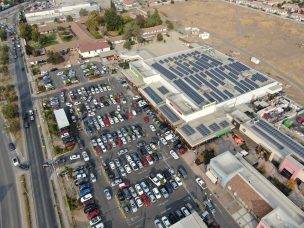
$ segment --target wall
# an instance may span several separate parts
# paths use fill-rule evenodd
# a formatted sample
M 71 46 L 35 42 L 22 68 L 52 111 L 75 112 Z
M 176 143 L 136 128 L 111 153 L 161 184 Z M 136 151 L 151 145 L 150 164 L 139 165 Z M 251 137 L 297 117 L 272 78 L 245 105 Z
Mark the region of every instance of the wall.
M 99 49 L 94 51 L 86 52 L 82 52 L 84 53 L 79 52 L 80 55 L 84 58 L 89 58 L 98 56 L 99 54 L 103 52 L 110 51 L 110 48 L 106 48 L 104 49 Z
M 282 163 L 280 165 L 279 170 L 280 172 L 284 170 L 282 169 L 285 169 L 290 172 L 291 172 L 292 175 L 290 179 L 295 180 L 298 178 L 303 182 L 304 182 L 304 172 L 300 166 L 293 161 L 288 158 L 290 157 L 286 157 Z

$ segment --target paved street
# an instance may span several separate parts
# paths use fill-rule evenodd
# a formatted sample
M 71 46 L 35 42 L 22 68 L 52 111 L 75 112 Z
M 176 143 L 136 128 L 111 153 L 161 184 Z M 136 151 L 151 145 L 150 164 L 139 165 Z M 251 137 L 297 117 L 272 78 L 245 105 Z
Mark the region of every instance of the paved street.
M 1 123 L 0 140 L 1 149 L 0 152 L 1 156 L 0 163 L 0 228 L 15 227 L 22 227 L 20 211 L 19 204 L 19 200 L 16 187 L 16 183 L 15 179 L 14 170 L 11 159 L 14 153 L 8 150 L 7 145 L 8 147 L 9 140 L 5 134 L 2 121 Z
M 36 221 L 38 227 L 57 227 L 57 222 L 51 196 L 49 180 L 46 174 L 46 171 L 41 167 L 44 161 L 43 154 L 39 137 L 37 126 L 35 123 L 31 123 L 31 126 L 25 130 L 26 147 L 31 168 L 30 170 L 32 183 L 32 194 L 34 203 L 34 207 L 36 211 Z M 19 92 L 19 96 L 21 105 L 21 113 L 22 117 L 28 110 L 33 109 L 33 108 L 30 90 L 28 85 L 28 81 L 27 77 L 25 73 L 25 66 L 23 61 L 18 52 L 19 59 L 17 58 L 14 65 L 15 67 L 15 72 L 17 80 L 17 87 Z M 12 23 L 16 23 L 16 15 L 15 15 Z

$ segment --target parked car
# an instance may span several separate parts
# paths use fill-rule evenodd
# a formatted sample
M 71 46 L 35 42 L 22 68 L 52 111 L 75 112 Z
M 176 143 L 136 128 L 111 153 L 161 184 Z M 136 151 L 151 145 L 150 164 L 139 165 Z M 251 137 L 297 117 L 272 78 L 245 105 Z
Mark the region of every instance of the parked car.
M 82 152 L 82 156 L 84 160 L 85 161 L 89 161 L 90 160 L 87 152 L 85 151 Z
M 170 227 L 172 225 L 166 216 L 163 216 L 161 219 L 163 223 L 165 226 L 166 227 Z
M 88 194 L 87 194 L 80 198 L 80 201 L 83 203 L 88 200 L 92 199 L 93 197 L 91 193 L 90 193 Z
M 201 188 L 204 190 L 208 188 L 206 187 L 205 183 L 201 178 L 197 177 L 195 180 L 196 182 L 199 186 Z
M 70 156 L 70 160 L 75 160 L 80 159 L 80 154 L 78 153 L 76 153 Z

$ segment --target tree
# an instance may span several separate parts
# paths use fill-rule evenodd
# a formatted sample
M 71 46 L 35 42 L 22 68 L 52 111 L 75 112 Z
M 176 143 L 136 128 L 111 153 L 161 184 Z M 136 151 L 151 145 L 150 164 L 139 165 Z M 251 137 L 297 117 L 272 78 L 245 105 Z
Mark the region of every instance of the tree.
M 145 27 L 151 27 L 162 24 L 162 21 L 159 14 L 157 10 L 155 9 L 153 14 L 152 15 L 149 11 L 148 14 L 147 19 L 145 25 Z
M 55 23 L 60 23 L 61 22 L 59 18 L 56 17 L 54 20 Z
M 7 40 L 7 34 L 5 30 L 4 29 L 0 29 L 0 40 L 3 41 Z
M 5 118 L 8 119 L 12 119 L 18 117 L 19 113 L 18 111 L 19 109 L 18 105 L 15 103 L 9 103 L 2 106 L 2 112 Z
M 144 16 L 142 15 L 137 15 L 135 21 L 136 19 L 137 24 L 141 27 L 139 28 L 144 28 L 146 21 Z
M 26 40 L 27 41 L 31 40 L 32 36 L 32 27 L 26 23 L 23 23 L 19 25 L 19 30 L 20 36 Z
M 103 19 L 100 14 L 96 11 L 92 11 L 89 16 L 89 18 L 86 23 L 87 29 L 95 38 L 100 38 L 101 36 L 98 31 L 99 31 L 100 26 L 103 21 Z
M 132 43 L 130 42 L 132 41 L 126 40 L 123 46 L 124 48 L 130 50 L 132 47 Z
M 124 26 L 124 38 L 127 40 L 134 38 L 133 37 L 137 39 L 142 35 L 142 31 L 140 27 L 136 22 L 137 21 L 132 21 L 128 23 Z
M 211 159 L 215 157 L 215 153 L 214 150 L 207 150 L 209 151 L 205 151 L 204 156 L 204 163 L 205 165 L 209 164 Z
M 174 28 L 174 26 L 172 22 L 168 20 L 165 21 L 167 22 L 165 22 L 167 26 L 168 30 L 173 30 Z
M 162 41 L 163 39 L 163 35 L 160 33 L 158 33 L 157 36 L 157 41 Z
M 82 16 L 88 16 L 88 11 L 87 10 L 82 8 L 81 10 L 80 8 L 79 15 Z
M 48 37 L 47 36 L 42 34 L 41 36 L 40 34 L 38 41 L 41 46 L 45 46 L 48 42 Z
M 48 51 L 47 54 L 47 58 L 48 56 L 47 61 L 48 63 L 57 64 L 64 62 L 64 59 L 62 55 L 58 52 Z
M 291 179 L 289 180 L 288 181 L 286 185 L 286 187 L 290 189 L 291 190 L 293 190 L 294 189 L 296 185 L 296 181 Z
M 66 18 L 67 23 L 68 22 L 72 22 L 73 21 L 73 17 L 71 15 L 67 15 Z
M 107 9 L 105 12 L 104 17 L 106 25 L 106 27 L 108 31 L 113 31 L 118 30 L 123 27 L 124 22 L 121 16 L 117 14 L 115 10 L 113 9 Z

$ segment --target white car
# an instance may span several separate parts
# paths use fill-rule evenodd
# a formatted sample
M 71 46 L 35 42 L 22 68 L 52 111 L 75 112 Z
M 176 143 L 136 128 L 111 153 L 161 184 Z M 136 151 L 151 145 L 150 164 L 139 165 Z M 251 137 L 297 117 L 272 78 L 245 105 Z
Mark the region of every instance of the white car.
M 97 180 L 94 174 L 92 173 L 90 173 L 90 179 L 92 183 L 95 183 Z
M 71 108 L 74 106 L 70 103 L 68 102 L 67 101 L 66 106 L 67 106 Z
M 70 156 L 70 160 L 75 160 L 80 159 L 80 154 L 76 153 L 78 154 L 74 154 Z
M 163 145 L 167 145 L 167 141 L 163 138 L 160 138 L 160 140 Z
M 149 189 L 145 181 L 142 181 L 140 184 L 141 187 L 145 193 L 148 193 L 149 191 Z
M 167 217 L 165 216 L 164 215 L 161 219 L 163 223 L 165 226 L 166 227 L 170 227 L 171 225 L 171 224 Z
M 20 163 L 18 157 L 14 157 L 12 160 L 13 162 L 14 167 L 15 166 L 19 166 Z
M 207 188 L 204 182 L 201 178 L 200 179 L 199 177 L 195 179 L 196 183 L 204 190 Z
M 179 159 L 179 157 L 175 151 L 171 150 L 170 149 L 170 154 L 175 160 Z
M 104 192 L 107 200 L 111 200 L 112 198 L 112 196 L 109 189 L 107 188 L 103 190 L 105 191 Z
M 113 171 L 115 169 L 115 165 L 113 161 L 110 161 L 109 164 L 110 167 Z
M 87 152 L 85 151 L 82 152 L 82 156 L 84 160 L 85 161 L 89 161 L 90 160 Z
M 88 194 L 87 194 L 80 198 L 80 201 L 83 203 L 93 198 L 92 194 L 90 193 Z
M 89 221 L 89 223 L 92 227 L 93 226 L 102 221 L 102 220 L 101 216 L 97 216 L 95 217 Z
M 141 199 L 139 198 L 141 197 L 136 197 L 135 199 L 136 203 L 139 208 L 143 206 L 143 203 Z
M 164 182 L 165 183 L 166 183 L 166 179 L 164 177 L 161 173 L 157 173 L 156 176 L 159 180 Z
M 139 184 L 135 184 L 135 188 L 138 194 L 139 195 L 145 194 L 144 193 L 140 185 Z
M 183 184 L 181 180 L 177 175 L 175 178 L 175 180 L 178 185 L 178 186 L 182 186 Z
M 153 188 L 152 190 L 154 194 L 157 199 L 161 199 L 161 195 L 157 187 Z
M 158 187 L 161 185 L 160 181 L 156 176 L 152 178 L 150 177 L 149 177 L 152 182 Z
M 138 209 L 134 200 L 135 199 L 131 199 L 130 201 L 130 205 L 132 213 L 136 213 Z
M 132 173 L 132 170 L 129 164 L 125 164 L 127 165 L 124 165 L 124 167 L 126 171 L 128 174 Z
M 155 132 L 156 130 L 155 126 L 153 125 L 151 125 L 149 126 L 152 132 Z
M 57 76 L 59 76 L 63 75 L 63 72 L 61 71 L 60 70 L 57 74 Z

